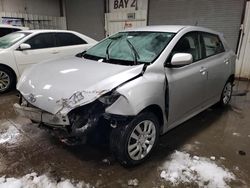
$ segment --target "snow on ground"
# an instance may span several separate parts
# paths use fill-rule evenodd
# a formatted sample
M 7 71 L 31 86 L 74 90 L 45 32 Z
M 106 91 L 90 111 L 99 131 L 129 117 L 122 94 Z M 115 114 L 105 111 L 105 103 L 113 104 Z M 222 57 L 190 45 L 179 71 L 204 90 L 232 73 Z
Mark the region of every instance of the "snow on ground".
M 18 138 L 18 137 L 20 134 L 17 128 L 11 125 L 10 125 L 6 131 L 2 133 L 0 133 L 0 144 L 8 143 L 12 144 L 16 142 Z
M 185 152 L 176 151 L 170 156 L 170 160 L 164 163 L 160 176 L 168 182 L 172 183 L 175 187 L 176 186 L 181 183 L 193 183 L 198 184 L 199 187 L 203 187 L 212 188 L 217 187 L 221 188 L 226 187 L 230 187 L 226 184 L 235 179 L 235 175 L 227 170 L 227 169 L 217 166 L 215 162 L 207 158 L 194 156 L 193 158 L 191 155 Z
M 69 180 L 68 179 L 58 182 L 50 178 L 45 175 L 37 176 L 37 174 L 36 173 L 32 173 L 26 175 L 21 178 L 18 179 L 14 178 L 10 178 L 0 177 L 0 188 L 88 188 L 93 187 L 88 184 L 86 184 L 83 182 L 73 183 Z

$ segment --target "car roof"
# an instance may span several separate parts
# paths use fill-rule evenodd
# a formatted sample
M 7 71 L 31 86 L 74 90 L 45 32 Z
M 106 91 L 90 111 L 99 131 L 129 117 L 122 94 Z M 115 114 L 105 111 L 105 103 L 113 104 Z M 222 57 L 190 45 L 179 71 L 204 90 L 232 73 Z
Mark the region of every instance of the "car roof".
M 19 31 L 19 32 L 34 33 L 42 33 L 57 32 L 63 32 L 66 33 L 64 32 L 72 33 L 76 33 L 76 32 L 68 30 L 55 30 L 51 29 L 53 30 L 43 29 L 38 29 L 36 30 L 31 30 L 23 31 Z
M 190 29 L 196 31 L 203 31 L 208 32 L 215 33 L 217 34 L 218 32 L 212 30 L 207 28 L 198 26 L 184 25 L 157 25 L 153 26 L 148 26 L 135 28 L 131 28 L 124 30 L 127 31 L 146 31 L 163 32 L 178 33 L 180 30 L 185 29 Z

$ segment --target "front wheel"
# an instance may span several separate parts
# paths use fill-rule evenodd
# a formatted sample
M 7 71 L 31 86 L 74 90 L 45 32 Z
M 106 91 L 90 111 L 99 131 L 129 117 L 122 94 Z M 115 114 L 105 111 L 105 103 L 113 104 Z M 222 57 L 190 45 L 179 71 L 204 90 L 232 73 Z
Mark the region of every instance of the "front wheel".
M 0 94 L 5 93 L 9 91 L 14 87 L 15 83 L 15 78 L 12 72 L 8 69 L 4 67 L 0 66 Z
M 221 106 L 225 106 L 228 105 L 231 99 L 233 90 L 233 85 L 232 81 L 227 81 L 227 82 L 224 87 L 221 95 L 221 99 L 220 99 L 219 103 Z
M 111 151 L 115 157 L 122 165 L 127 166 L 132 166 L 137 165 L 141 163 L 149 157 L 157 145 L 159 137 L 159 122 L 156 116 L 152 113 L 148 112 L 144 112 L 135 117 L 128 125 L 124 126 L 119 126 L 113 129 L 110 136 L 110 145 Z

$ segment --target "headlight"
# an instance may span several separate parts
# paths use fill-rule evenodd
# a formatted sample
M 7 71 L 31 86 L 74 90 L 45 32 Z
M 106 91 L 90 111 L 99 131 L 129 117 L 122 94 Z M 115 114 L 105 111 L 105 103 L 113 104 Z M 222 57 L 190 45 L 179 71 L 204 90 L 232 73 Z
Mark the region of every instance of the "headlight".
M 109 105 L 113 104 L 120 96 L 120 94 L 116 92 L 112 92 L 114 93 L 109 94 L 111 93 L 105 94 L 105 95 L 100 97 L 98 100 L 104 104 Z

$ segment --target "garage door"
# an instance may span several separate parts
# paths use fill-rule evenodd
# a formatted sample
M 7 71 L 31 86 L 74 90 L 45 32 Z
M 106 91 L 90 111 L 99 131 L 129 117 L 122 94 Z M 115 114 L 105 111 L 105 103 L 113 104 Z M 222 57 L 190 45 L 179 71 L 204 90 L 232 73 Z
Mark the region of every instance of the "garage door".
M 195 25 L 207 27 L 218 31 L 223 33 L 229 44 L 231 48 L 236 49 L 239 31 L 244 4 L 244 0 L 182 0 L 151 0 L 149 4 L 149 25 L 164 24 L 170 24 L 191 25 Z
M 103 39 L 104 35 L 104 8 L 105 4 L 103 0 L 65 0 L 66 16 L 68 29 L 80 32 L 97 40 L 99 40 Z

